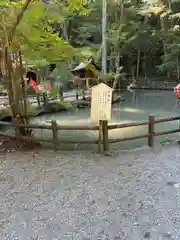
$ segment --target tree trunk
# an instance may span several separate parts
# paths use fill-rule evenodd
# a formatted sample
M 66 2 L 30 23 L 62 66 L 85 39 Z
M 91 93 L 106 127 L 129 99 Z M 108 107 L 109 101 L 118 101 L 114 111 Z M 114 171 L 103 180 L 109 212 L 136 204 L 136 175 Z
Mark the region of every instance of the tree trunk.
M 64 22 L 63 27 L 64 35 L 64 39 L 68 42 L 69 42 L 68 29 L 68 19 L 65 19 Z
M 160 19 L 161 27 L 161 28 L 165 35 L 168 32 L 172 25 L 172 19 L 169 20 L 168 15 L 161 15 Z M 163 41 L 164 57 L 164 62 L 166 63 L 168 60 L 167 56 L 168 56 L 169 53 L 170 55 L 170 49 L 167 48 L 168 39 L 164 37 Z M 170 11 L 171 9 L 171 2 L 168 0 L 168 3 L 164 5 L 166 5 L 166 7 L 168 7 Z M 167 73 L 167 77 L 170 78 L 171 73 L 168 71 Z
M 30 4 L 32 1 L 33 0 L 26 0 L 24 4 L 21 9 L 21 10 L 17 16 L 15 21 L 11 28 L 10 29 L 8 36 L 8 41 L 10 45 L 12 41 L 17 27 L 20 23 L 24 15 L 24 14 L 28 8 Z
M 23 113 L 24 117 L 26 120 L 27 123 L 28 121 L 28 106 L 27 99 L 28 99 L 26 86 L 25 83 L 23 75 L 23 71 L 22 58 L 21 52 L 19 52 L 19 57 L 20 69 L 21 85 L 22 89 L 23 105 Z
M 131 71 L 132 77 L 132 83 L 135 84 L 136 84 L 135 71 L 133 67 L 132 67 Z
M 110 60 L 109 66 L 110 72 L 114 72 L 114 56 L 113 58 L 114 49 L 115 48 L 111 47 Z
M 23 95 L 19 96 L 18 93 L 17 84 L 15 81 L 15 77 L 20 78 L 20 76 L 16 76 L 14 75 L 18 73 L 16 68 L 16 73 L 15 71 L 13 75 L 13 70 L 12 61 L 10 57 L 8 52 L 8 48 L 6 46 L 6 51 L 5 55 L 6 61 L 7 70 L 8 84 L 8 90 L 9 104 L 11 108 L 13 118 L 16 119 L 16 122 L 22 124 L 27 124 L 27 116 L 24 116 L 23 111 L 24 107 L 22 103 L 20 97 Z M 30 133 L 29 129 L 27 129 L 19 127 L 19 133 L 24 136 L 29 134 Z
M 118 39 L 117 42 L 115 49 L 114 49 L 117 53 L 115 61 L 116 72 L 117 76 L 116 74 L 113 84 L 113 87 L 111 88 L 115 89 L 119 80 L 120 83 L 120 46 L 119 41 Z M 124 0 L 122 0 L 121 3 L 120 21 L 120 25 L 122 23 L 124 12 Z M 115 22 L 117 22 L 119 18 L 118 14 L 115 14 Z M 119 40 L 119 34 L 120 34 L 118 31 L 118 38 Z
M 20 54 L 19 56 L 20 63 L 19 67 L 16 61 L 16 63 L 13 70 L 13 64 L 12 60 L 10 56 L 11 51 L 10 51 L 15 32 L 17 27 L 20 23 L 26 10 L 27 10 L 32 0 L 26 0 L 15 20 L 12 26 L 8 32 L 6 28 L 4 26 L 5 44 L 5 56 L 6 70 L 6 74 L 8 78 L 8 90 L 9 104 L 11 108 L 13 118 L 16 119 L 17 123 L 24 124 L 28 123 L 27 122 L 27 105 L 22 103 L 22 101 L 20 102 L 19 94 L 21 93 L 19 92 L 20 89 L 22 94 L 25 89 L 23 76 L 21 70 L 22 72 L 22 62 Z M 23 128 L 19 128 L 19 133 L 22 135 L 27 135 L 31 132 L 27 129 Z M 17 80 L 21 80 L 21 84 L 17 82 Z M 24 92 L 20 97 L 23 95 L 26 97 Z M 23 116 L 25 111 L 26 112 L 25 116 Z
M 102 70 L 105 75 L 107 72 L 107 0 L 101 0 L 103 1 L 102 16 Z
M 172 10 L 171 0 L 168 0 L 168 7 L 171 12 Z
M 120 82 L 120 74 L 117 74 L 115 77 L 113 84 L 113 87 L 111 88 L 116 89 L 117 83 Z
M 138 79 L 139 75 L 140 59 L 140 52 L 141 54 L 140 50 L 138 50 L 137 57 L 137 61 L 136 74 L 136 79 Z
M 124 12 L 124 0 L 122 0 L 121 3 L 121 8 L 120 19 L 120 23 L 121 23 L 123 18 Z M 116 19 L 118 19 L 117 17 Z
M 115 89 L 117 85 L 118 81 L 120 81 L 120 71 L 119 73 L 120 69 L 119 70 L 120 66 L 120 54 L 118 51 L 116 58 L 116 63 L 115 61 L 116 69 L 116 74 L 117 74 L 114 79 L 113 86 L 112 88 Z
M 117 52 L 116 61 L 115 63 L 116 67 L 116 73 L 119 73 L 120 63 L 120 54 L 121 53 Z
M 144 65 L 143 63 L 144 69 L 144 74 L 145 80 L 147 83 L 148 78 L 147 73 L 147 62 L 146 55 L 144 55 Z
M 5 51 L 5 61 L 6 75 L 8 79 L 8 96 L 9 104 L 11 108 L 13 116 L 14 118 L 15 116 L 15 112 L 13 110 L 13 94 L 12 79 L 12 71 L 9 58 L 8 53 L 8 49 L 6 46 Z

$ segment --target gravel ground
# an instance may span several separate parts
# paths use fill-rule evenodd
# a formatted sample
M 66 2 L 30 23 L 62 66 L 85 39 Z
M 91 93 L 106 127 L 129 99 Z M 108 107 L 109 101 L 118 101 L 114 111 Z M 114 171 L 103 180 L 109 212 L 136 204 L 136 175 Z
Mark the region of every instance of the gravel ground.
M 114 153 L 113 156 L 100 156 L 96 154 L 88 153 L 56 152 L 44 150 L 40 150 L 36 153 L 30 152 L 21 152 L 1 153 L 0 160 L 0 240 L 57 240 L 68 240 L 72 239 L 76 240 L 121 240 L 125 239 L 130 240 L 153 239 L 153 240 L 170 239 L 180 239 L 180 148 L 176 145 L 169 145 L 152 151 L 147 148 L 129 152 L 124 152 Z

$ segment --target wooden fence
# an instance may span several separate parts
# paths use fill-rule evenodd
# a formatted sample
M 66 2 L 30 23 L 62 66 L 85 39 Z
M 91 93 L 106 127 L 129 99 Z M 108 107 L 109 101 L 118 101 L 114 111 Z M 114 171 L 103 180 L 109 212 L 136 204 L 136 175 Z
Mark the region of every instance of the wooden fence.
M 155 142 L 154 141 L 156 136 L 165 135 L 180 132 L 180 122 L 178 129 L 162 131 L 163 132 L 155 132 L 155 124 L 157 124 L 180 120 L 180 116 L 176 117 L 171 117 L 159 119 L 156 120 L 154 115 L 150 115 L 148 121 L 143 121 L 119 124 L 114 124 L 108 125 L 108 121 L 99 121 L 99 125 L 95 126 L 90 126 L 86 125 L 82 126 L 59 126 L 56 121 L 51 121 L 51 125 L 29 124 L 17 124 L 13 121 L 12 123 L 6 122 L 0 122 L 0 126 L 10 126 L 15 128 L 15 137 L 18 139 L 33 141 L 46 142 L 50 142 L 54 144 L 55 151 L 56 150 L 60 149 L 61 144 L 98 144 L 98 149 L 100 153 L 104 152 L 109 150 L 109 144 L 114 143 L 127 141 L 146 138 L 148 139 L 148 146 L 153 147 Z M 78 131 L 87 130 L 93 130 L 99 132 L 97 140 L 64 140 L 60 138 L 59 133 L 64 130 L 68 130 L 70 131 L 74 130 Z M 131 127 L 137 127 L 140 126 L 148 126 L 148 130 L 146 134 L 139 135 L 130 137 L 110 139 L 109 140 L 108 133 L 110 130 L 126 128 Z M 20 128 L 25 128 L 34 130 L 35 129 L 47 129 L 52 131 L 52 139 L 46 139 L 36 138 L 32 136 L 19 136 L 17 129 Z M 4 132 L 0 132 L 0 136 L 10 136 Z

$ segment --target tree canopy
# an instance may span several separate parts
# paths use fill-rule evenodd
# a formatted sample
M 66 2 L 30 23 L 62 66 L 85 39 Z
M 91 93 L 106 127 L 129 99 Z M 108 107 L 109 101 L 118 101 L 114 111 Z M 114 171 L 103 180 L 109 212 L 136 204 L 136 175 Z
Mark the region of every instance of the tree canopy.
M 0 3 L 1 8 L 0 9 L 1 30 L 0 35 L 2 40 L 6 37 L 5 34 L 9 35 L 13 31 L 13 27 L 16 27 L 16 30 L 13 34 L 13 40 L 11 46 L 11 51 L 21 51 L 25 60 L 40 60 L 44 59 L 49 62 L 56 62 L 71 59 L 76 55 L 76 50 L 69 44 L 67 40 L 60 36 L 59 33 L 55 32 L 54 29 L 55 24 L 59 24 L 63 23 L 67 15 L 74 14 L 78 15 L 81 14 L 85 14 L 85 9 L 83 6 L 83 1 L 81 0 L 63 1 L 52 0 L 47 1 L 37 0 L 28 1 L 30 2 L 27 8 L 23 13 L 22 21 L 17 22 L 17 26 L 14 26 L 14 22 L 15 22 L 18 15 L 22 10 L 26 2 L 27 1 L 21 1 L 11 2 L 1 0 Z
M 137 0 L 108 0 L 107 23 L 107 39 L 108 71 L 115 72 L 122 66 L 124 72 L 128 75 L 132 75 L 136 78 L 141 76 L 145 78 L 164 75 L 172 75 L 177 78 L 180 78 L 179 61 L 180 47 L 179 43 L 180 33 L 180 4 L 178 1 L 166 0 L 143 1 Z M 101 31 L 102 27 L 102 0 L 69 0 L 65 1 L 53 0 L 32 0 L 30 3 L 16 29 L 11 47 L 12 52 L 18 50 L 22 51 L 23 59 L 32 62 L 44 61 L 48 63 L 62 62 L 66 61 L 70 64 L 77 63 L 84 58 L 93 57 L 95 61 L 101 65 L 101 51 L 102 35 Z M 15 21 L 16 17 L 24 5 L 25 1 L 10 1 L 0 0 L 0 24 L 1 30 L 0 35 L 2 40 L 5 34 L 9 33 Z
M 122 66 L 127 75 L 134 75 L 136 78 L 140 76 L 145 77 L 143 78 L 165 75 L 169 74 L 179 78 L 179 59 L 180 15 L 180 4 L 178 1 L 164 0 L 145 1 L 131 0 L 108 0 L 107 23 L 107 34 L 108 72 L 116 72 L 119 67 Z M 101 32 L 102 24 L 101 20 L 102 14 L 102 0 L 98 0 L 96 1 L 88 1 L 85 7 L 86 7 L 88 14 L 84 15 L 71 14 L 66 16 L 65 19 L 66 24 L 57 26 L 56 31 L 59 32 L 62 38 L 64 33 L 63 28 L 65 26 L 66 39 L 74 48 L 83 50 L 87 53 L 87 48 L 89 56 L 94 56 L 94 59 L 100 64 L 102 35 Z

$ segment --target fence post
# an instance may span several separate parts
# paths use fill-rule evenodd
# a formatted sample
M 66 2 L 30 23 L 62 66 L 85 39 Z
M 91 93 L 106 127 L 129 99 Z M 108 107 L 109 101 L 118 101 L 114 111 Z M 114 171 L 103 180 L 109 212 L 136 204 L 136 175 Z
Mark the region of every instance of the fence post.
M 79 99 L 79 95 L 77 90 L 76 92 L 76 99 L 77 101 Z
M 109 121 L 106 120 L 102 121 L 102 126 L 103 140 L 103 150 L 104 152 L 109 150 L 108 137 L 108 122 Z
M 101 153 L 102 153 L 102 141 L 103 135 L 102 128 L 103 124 L 101 119 L 99 122 L 99 132 L 98 145 L 98 152 Z
M 155 123 L 154 125 L 155 117 L 152 113 L 150 116 L 149 114 L 149 124 L 148 128 L 149 130 L 148 145 L 149 147 L 153 147 L 154 145 L 154 129 Z
M 58 132 L 57 125 L 56 121 L 52 120 L 51 124 L 52 128 L 53 137 L 54 145 L 54 149 L 56 150 L 60 149 L 59 148 L 58 144 L 59 142 Z

